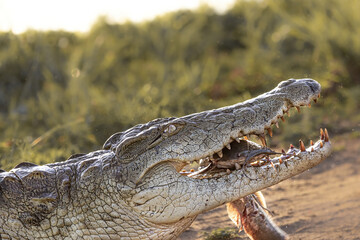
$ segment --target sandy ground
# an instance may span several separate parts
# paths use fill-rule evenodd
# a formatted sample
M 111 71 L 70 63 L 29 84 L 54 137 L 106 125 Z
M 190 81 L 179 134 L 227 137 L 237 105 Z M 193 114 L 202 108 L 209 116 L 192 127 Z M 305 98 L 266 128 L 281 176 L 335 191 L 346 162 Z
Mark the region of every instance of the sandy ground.
M 266 198 L 269 209 L 274 212 L 273 218 L 282 229 L 290 235 L 291 239 L 298 239 L 309 240 L 322 239 L 326 240 L 335 239 L 355 239 L 360 240 L 360 139 L 348 134 L 331 139 L 334 149 L 333 154 L 321 164 L 302 174 L 265 190 L 262 191 Z M 202 236 L 204 232 L 209 232 L 218 228 L 230 227 L 235 228 L 231 221 L 228 219 L 225 206 L 221 206 L 206 213 L 199 216 L 189 229 L 180 236 L 177 240 L 204 239 Z M 238 239 L 248 239 L 242 231 Z

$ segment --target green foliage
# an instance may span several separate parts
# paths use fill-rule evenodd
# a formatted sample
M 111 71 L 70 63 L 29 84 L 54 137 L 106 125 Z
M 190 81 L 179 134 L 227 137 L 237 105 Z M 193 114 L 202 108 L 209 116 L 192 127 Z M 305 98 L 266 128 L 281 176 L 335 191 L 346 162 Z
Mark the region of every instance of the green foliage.
M 233 240 L 240 239 L 238 234 L 238 230 L 234 228 L 220 228 L 218 229 L 213 230 L 209 233 L 205 233 L 203 234 L 204 240 Z
M 307 136 L 315 139 L 318 135 L 317 130 L 318 126 L 330 128 L 330 133 L 343 129 L 352 129 L 360 121 L 360 37 L 360 18 L 356 10 L 360 8 L 360 2 L 356 0 L 320 0 L 316 1 L 274 0 L 258 1 L 238 1 L 229 11 L 220 15 L 208 7 L 204 6 L 195 11 L 183 10 L 167 14 L 150 21 L 139 24 L 131 23 L 111 24 L 104 18 L 99 19 L 88 34 L 82 35 L 65 32 L 43 32 L 31 31 L 18 35 L 9 32 L 0 34 L 0 166 L 7 169 L 22 161 L 30 161 L 40 163 L 64 160 L 72 153 L 85 152 L 96 149 L 113 133 L 159 117 L 178 116 L 235 103 L 255 96 L 276 86 L 279 81 L 292 77 L 296 78 L 309 77 L 319 80 L 323 87 L 323 99 L 311 111 L 304 109 L 301 116 L 294 114 L 287 124 L 276 130 L 274 142 L 306 140 Z

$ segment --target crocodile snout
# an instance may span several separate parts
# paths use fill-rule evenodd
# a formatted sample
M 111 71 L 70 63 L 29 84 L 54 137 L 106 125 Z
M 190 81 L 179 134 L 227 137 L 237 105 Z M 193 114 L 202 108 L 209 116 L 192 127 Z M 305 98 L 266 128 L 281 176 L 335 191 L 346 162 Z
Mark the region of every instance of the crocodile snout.
M 310 88 L 314 94 L 316 94 L 320 93 L 321 89 L 321 85 L 317 82 L 313 80 L 308 79 L 307 81 L 306 79 L 306 83 Z

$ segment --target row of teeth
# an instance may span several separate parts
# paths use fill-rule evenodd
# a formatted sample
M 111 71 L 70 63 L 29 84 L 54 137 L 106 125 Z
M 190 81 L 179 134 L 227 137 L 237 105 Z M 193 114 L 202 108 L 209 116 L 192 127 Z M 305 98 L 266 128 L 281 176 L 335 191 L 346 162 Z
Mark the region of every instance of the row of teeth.
M 286 166 L 288 165 L 287 160 L 294 156 L 295 156 L 301 152 L 305 152 L 307 151 L 304 144 L 302 140 L 299 140 L 299 149 L 295 148 L 291 143 L 288 151 L 282 150 L 282 155 L 278 157 L 271 159 L 267 156 L 259 160 L 248 163 L 254 167 L 259 167 L 267 165 L 270 165 L 274 168 L 280 166 L 276 163 L 282 164 L 283 162 Z M 207 172 L 210 168 L 211 165 L 209 161 L 204 165 L 202 165 L 200 160 L 200 166 L 196 172 L 193 168 L 188 171 L 184 170 L 180 172 L 181 174 L 193 177 L 200 174 Z M 326 127 L 324 130 L 320 128 L 320 142 L 319 144 L 320 148 L 323 148 L 325 142 L 329 142 L 329 135 Z M 215 162 L 214 167 L 216 169 L 223 169 L 220 162 Z M 243 167 L 240 163 L 234 163 L 234 167 L 237 171 Z M 310 140 L 311 149 L 309 151 L 314 153 L 314 141 Z M 231 174 L 231 170 L 229 168 L 225 170 L 227 174 Z M 214 174 L 222 174 L 225 172 L 218 172 Z
M 257 161 L 250 164 L 253 166 L 262 166 L 268 164 L 266 163 L 270 163 L 274 169 L 274 162 L 278 162 L 281 164 L 284 162 L 287 167 L 287 160 L 291 157 L 296 155 L 301 152 L 306 152 L 307 150 L 302 140 L 299 140 L 299 149 L 295 148 L 291 143 L 289 149 L 286 153 L 283 149 L 282 151 L 282 155 L 279 157 L 275 157 L 277 158 L 270 159 L 267 157 Z M 319 144 L 320 148 L 323 148 L 324 144 L 324 142 L 329 142 L 329 135 L 327 129 L 325 128 L 324 130 L 320 128 L 320 140 Z M 314 152 L 314 143 L 311 139 L 310 142 L 311 147 L 310 152 Z
M 248 140 L 250 135 L 256 135 L 260 140 L 263 146 L 265 147 L 267 146 L 266 139 L 266 137 L 265 139 L 267 132 L 271 138 L 273 134 L 272 130 L 272 126 L 275 125 L 277 129 L 278 128 L 279 128 L 278 120 L 281 119 L 283 123 L 285 120 L 284 116 L 286 113 L 289 118 L 290 116 L 289 110 L 293 107 L 295 107 L 299 113 L 301 112 L 300 107 L 300 106 L 305 106 L 303 105 L 298 106 L 288 106 L 288 108 L 287 109 L 283 109 L 283 115 L 281 115 L 277 116 L 277 120 L 272 121 L 270 127 L 266 127 L 263 134 L 250 133 L 245 136 L 244 137 L 242 133 L 239 134 L 242 136 L 235 138 L 231 138 L 230 140 L 222 149 L 226 147 L 227 149 L 231 150 L 231 145 L 230 147 L 231 142 L 236 141 L 237 141 L 239 144 L 241 140 Z M 211 154 L 207 157 L 203 158 L 199 160 L 194 160 L 189 162 L 191 165 L 195 162 L 200 163 L 198 164 L 202 165 L 201 162 L 207 161 L 211 161 L 215 159 L 214 154 Z M 216 152 L 217 156 L 221 159 L 223 157 L 223 153 L 221 149 L 220 151 Z M 313 100 L 316 104 L 318 98 L 320 98 L 320 94 Z M 308 105 L 309 109 L 311 106 L 311 101 Z

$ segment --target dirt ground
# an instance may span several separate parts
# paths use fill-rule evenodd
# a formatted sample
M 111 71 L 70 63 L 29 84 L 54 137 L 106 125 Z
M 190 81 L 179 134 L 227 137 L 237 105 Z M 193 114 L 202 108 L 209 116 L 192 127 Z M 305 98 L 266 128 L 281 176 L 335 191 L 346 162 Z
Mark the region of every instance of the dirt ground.
M 328 240 L 333 239 L 355 239 L 360 240 L 360 138 L 352 134 L 347 134 L 331 139 L 333 146 L 333 152 L 331 156 L 319 165 L 307 171 L 300 175 L 262 191 L 266 198 L 269 209 L 274 212 L 273 218 L 282 229 L 289 234 L 291 239 L 296 240 L 300 239 L 307 240 L 324 239 Z M 221 206 L 206 213 L 199 216 L 187 231 L 180 236 L 177 240 L 204 239 L 203 234 L 218 228 L 230 227 L 235 228 L 231 221 L 228 219 L 225 206 Z M 248 239 L 245 234 L 241 232 L 238 239 Z

